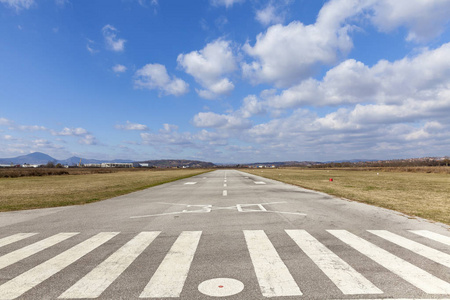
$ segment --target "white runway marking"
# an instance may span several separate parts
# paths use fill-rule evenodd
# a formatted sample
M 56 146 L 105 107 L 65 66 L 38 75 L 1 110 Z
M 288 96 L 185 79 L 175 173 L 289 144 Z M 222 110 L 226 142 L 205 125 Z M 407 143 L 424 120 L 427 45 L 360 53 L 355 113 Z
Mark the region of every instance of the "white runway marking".
M 248 212 L 263 211 L 267 211 L 265 207 L 261 204 L 237 204 L 236 207 L 239 212 Z M 248 209 L 248 207 L 255 207 L 255 206 L 259 209 Z
M 225 184 L 223 184 L 224 187 L 228 187 L 227 186 L 226 182 Z
M 450 294 L 450 284 L 434 276 L 385 250 L 363 239 L 356 236 L 345 230 L 326 230 L 330 233 L 342 241 L 368 257 L 400 277 L 428 294 Z
M 197 183 L 198 182 L 188 182 L 184 183 L 184 185 L 193 185 Z
M 198 286 L 198 290 L 205 295 L 215 297 L 222 297 L 231 296 L 240 293 L 244 288 L 244 284 L 236 279 L 226 278 L 217 278 L 213 279 L 207 280 L 203 282 Z
M 254 184 L 259 185 L 265 185 L 266 183 L 262 181 L 255 181 Z
M 227 190 L 223 190 L 223 196 L 227 196 Z
M 60 233 L 55 235 L 35 243 L 25 247 L 9 253 L 1 257 L 0 258 L 0 269 L 2 269 L 17 262 L 37 253 L 57 244 L 79 233 Z
M 18 233 L 13 235 L 0 239 L 0 247 L 2 247 L 16 242 L 27 238 L 37 234 L 38 233 Z
M 447 245 L 450 246 L 450 237 L 439 234 L 425 230 L 410 230 L 410 232 L 427 238 Z
M 142 298 L 154 298 L 179 297 L 183 288 L 186 279 L 202 233 L 201 231 L 186 231 L 181 233 L 158 268 L 153 276 L 139 297 Z
M 104 290 L 122 274 L 125 270 L 150 244 L 161 232 L 141 232 L 109 257 L 79 281 L 60 296 L 59 298 L 98 298 Z
M 211 209 L 212 205 L 188 205 L 185 207 L 189 208 L 182 211 L 184 213 L 207 213 L 211 212 Z M 192 209 L 193 207 L 194 209 L 194 210 Z
M 0 286 L 0 299 L 5 300 L 15 299 L 60 271 L 76 261 L 99 246 L 103 244 L 119 233 L 116 232 L 108 232 L 104 233 L 100 233 L 43 263 L 12 279 Z
M 244 234 L 247 245 L 255 271 L 262 294 L 266 297 L 291 296 L 298 296 L 302 295 L 301 291 L 284 263 L 279 256 L 276 250 L 263 230 L 244 230 Z
M 287 234 L 291 237 L 302 250 L 329 278 L 342 292 L 342 293 L 347 295 L 368 294 L 382 294 L 383 292 L 344 261 L 304 230 L 285 230 Z
M 400 246 L 427 258 L 438 263 L 450 268 L 450 255 L 447 254 L 424 245 L 395 234 L 384 230 L 369 230 L 367 231 Z

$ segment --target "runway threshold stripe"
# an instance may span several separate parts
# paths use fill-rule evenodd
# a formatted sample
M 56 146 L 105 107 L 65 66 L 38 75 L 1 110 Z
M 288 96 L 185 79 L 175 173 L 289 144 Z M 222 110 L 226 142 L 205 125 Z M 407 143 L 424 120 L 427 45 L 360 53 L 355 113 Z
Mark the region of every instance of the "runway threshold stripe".
M 37 234 L 38 233 L 18 233 L 13 235 L 0 239 L 0 248 L 2 247 L 16 242 L 27 238 Z
M 183 231 L 175 242 L 149 282 L 139 297 L 142 298 L 154 298 L 179 297 L 181 293 L 199 242 L 202 232 L 200 231 Z
M 413 252 L 431 260 L 438 263 L 450 268 L 450 255 L 424 245 L 387 231 L 383 230 L 368 230 L 368 232 L 376 235 L 397 245 L 405 248 Z
M 63 241 L 79 233 L 60 233 L 55 235 L 54 235 L 43 240 L 37 242 L 25 247 L 9 253 L 0 257 L 0 270 L 17 262 L 37 253 L 42 251 Z
M 74 299 L 83 298 L 96 298 L 100 296 L 108 286 L 116 280 L 129 266 L 150 244 L 161 232 L 141 232 L 126 244 L 119 249 L 84 277 L 62 294 L 59 298 L 70 298 Z
M 429 294 L 450 294 L 450 284 L 436 277 L 400 258 L 377 246 L 344 230 L 326 230 L 330 233 L 342 241 L 368 257 L 382 266 L 423 291 Z
M 296 243 L 301 249 L 327 276 L 342 292 L 342 293 L 347 295 L 368 294 L 381 294 L 383 292 L 344 261 L 304 230 L 286 230 L 286 232 Z
M 119 233 L 113 232 L 102 232 L 60 254 L 47 261 L 12 279 L 0 286 L 0 300 L 6 300 L 15 299 L 60 271 L 93 250 L 106 242 Z
M 450 246 L 450 237 L 435 233 L 430 231 L 424 230 L 410 230 L 410 232 L 427 238 Z
M 244 230 L 244 235 L 260 288 L 263 296 L 267 297 L 290 296 L 299 296 L 303 294 L 284 263 L 281 259 L 276 250 L 263 230 Z

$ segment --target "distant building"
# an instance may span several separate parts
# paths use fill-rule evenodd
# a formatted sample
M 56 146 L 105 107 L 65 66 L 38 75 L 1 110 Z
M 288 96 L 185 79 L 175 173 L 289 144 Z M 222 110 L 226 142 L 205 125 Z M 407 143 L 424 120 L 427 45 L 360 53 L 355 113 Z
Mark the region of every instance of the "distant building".
M 101 166 L 103 168 L 132 168 L 133 166 L 133 164 L 131 163 L 102 163 Z
M 91 163 L 87 164 L 83 164 L 84 167 L 98 168 L 103 167 L 101 166 L 103 165 L 94 163 Z
M 41 165 L 33 164 L 28 164 L 26 163 L 21 166 L 24 168 L 37 168 Z

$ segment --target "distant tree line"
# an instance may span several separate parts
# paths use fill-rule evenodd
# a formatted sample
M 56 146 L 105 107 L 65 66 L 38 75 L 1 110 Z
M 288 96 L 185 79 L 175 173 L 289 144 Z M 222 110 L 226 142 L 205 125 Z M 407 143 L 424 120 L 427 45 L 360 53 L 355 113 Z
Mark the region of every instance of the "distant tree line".
M 364 167 L 421 167 L 450 166 L 450 159 L 447 158 L 443 160 L 429 159 L 398 160 L 380 161 L 376 161 L 354 162 L 341 162 L 339 163 L 335 162 L 323 164 L 319 164 L 310 166 L 310 168 L 341 168 Z

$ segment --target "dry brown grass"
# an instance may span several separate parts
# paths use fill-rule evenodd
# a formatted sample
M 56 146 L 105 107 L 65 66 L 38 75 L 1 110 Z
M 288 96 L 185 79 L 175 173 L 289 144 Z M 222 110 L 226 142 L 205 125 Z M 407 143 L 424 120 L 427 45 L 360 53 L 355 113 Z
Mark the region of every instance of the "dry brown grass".
M 243 171 L 253 174 L 277 180 L 341 197 L 382 207 L 395 210 L 412 216 L 416 216 L 443 223 L 450 224 L 450 175 L 445 173 L 423 173 L 383 171 L 378 169 L 373 171 L 325 170 L 317 170 L 294 168 L 286 168 L 284 169 L 252 169 Z M 333 177 L 333 182 L 328 181 Z
M 7 211 L 51 207 L 88 203 L 105 199 L 143 189 L 164 183 L 200 174 L 209 171 L 204 169 L 169 169 L 167 170 L 123 171 L 106 174 L 92 174 L 76 176 L 55 176 L 33 177 L 7 178 L 0 178 L 0 211 Z

